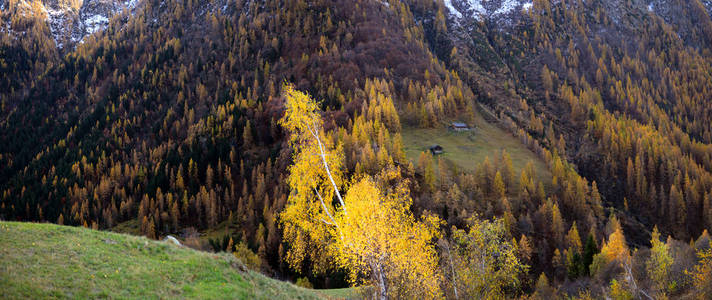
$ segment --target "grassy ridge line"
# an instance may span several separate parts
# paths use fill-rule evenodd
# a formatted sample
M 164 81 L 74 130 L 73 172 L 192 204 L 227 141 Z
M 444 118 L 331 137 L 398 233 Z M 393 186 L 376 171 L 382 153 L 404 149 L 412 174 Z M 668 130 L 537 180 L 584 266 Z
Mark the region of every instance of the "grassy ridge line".
M 9 222 L 0 222 L 0 299 L 86 298 L 197 299 L 310 299 L 351 297 L 350 290 L 339 290 L 321 291 L 302 288 L 287 282 L 278 281 L 252 271 L 246 270 L 238 260 L 229 254 L 217 254 L 202 252 L 144 238 L 122 234 L 49 224 Z

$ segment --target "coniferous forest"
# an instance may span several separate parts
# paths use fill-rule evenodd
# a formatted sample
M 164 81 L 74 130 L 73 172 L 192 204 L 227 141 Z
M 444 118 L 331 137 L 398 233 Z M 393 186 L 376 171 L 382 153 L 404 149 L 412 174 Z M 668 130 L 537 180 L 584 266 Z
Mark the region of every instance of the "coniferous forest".
M 86 6 L 96 1 L 0 0 L 0 221 L 51 223 L 135 235 L 157 240 L 175 236 L 185 248 L 230 254 L 252 271 L 305 287 L 319 289 L 352 288 L 354 297 L 389 299 L 707 299 L 712 297 L 712 124 L 712 5 L 709 0 L 481 0 L 139 0 L 112 13 L 104 27 L 78 39 L 57 35 L 56 7 L 67 8 L 66 26 L 82 27 Z M 12 286 L 11 273 L 0 272 L 0 289 Z M 215 298 L 240 298 L 245 296 L 222 294 Z M 167 297 L 201 298 L 178 293 Z

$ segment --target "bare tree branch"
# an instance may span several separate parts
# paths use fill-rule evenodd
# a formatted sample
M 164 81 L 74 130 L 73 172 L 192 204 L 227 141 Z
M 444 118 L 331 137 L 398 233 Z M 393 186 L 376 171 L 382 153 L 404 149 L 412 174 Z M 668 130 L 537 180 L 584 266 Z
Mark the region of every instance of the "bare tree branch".
M 633 290 L 635 294 L 641 294 L 647 298 L 647 299 L 654 300 L 654 298 L 647 294 L 643 289 L 639 289 L 634 277 L 632 273 L 632 267 L 630 264 L 631 257 L 627 257 L 622 259 L 623 260 L 622 265 L 626 273 L 626 278 L 631 285 Z
M 459 299 L 457 288 L 456 275 L 453 264 L 452 258 L 450 252 L 449 245 L 446 241 L 444 244 L 447 251 L 447 253 L 451 270 L 452 276 L 452 283 L 454 291 L 454 295 L 456 299 Z

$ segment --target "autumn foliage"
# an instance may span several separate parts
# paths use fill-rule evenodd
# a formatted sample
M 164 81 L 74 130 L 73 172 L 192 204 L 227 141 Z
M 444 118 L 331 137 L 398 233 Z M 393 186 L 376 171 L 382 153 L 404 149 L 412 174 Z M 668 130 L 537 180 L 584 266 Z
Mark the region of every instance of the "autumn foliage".
M 307 255 L 317 261 L 325 261 L 324 268 L 339 267 L 348 270 L 352 284 L 374 284 L 376 298 L 436 298 L 442 293 L 439 289 L 440 274 L 437 268 L 437 257 L 432 243 L 437 234 L 439 222 L 438 217 L 429 217 L 422 221 L 416 221 L 410 210 L 412 201 L 406 184 L 401 180 L 399 171 L 391 166 L 384 169 L 375 177 L 354 178 L 353 183 L 345 187 L 339 148 L 326 138 L 321 119 L 316 108 L 316 103 L 306 94 L 296 91 L 290 86 L 285 86 L 286 111 L 281 123 L 291 134 L 291 143 L 294 148 L 294 164 L 290 167 L 289 184 L 292 191 L 281 217 L 285 230 L 285 236 L 290 246 L 288 258 L 292 265 L 299 266 Z M 327 262 L 338 262 L 335 266 Z M 341 191 L 347 191 L 343 197 Z

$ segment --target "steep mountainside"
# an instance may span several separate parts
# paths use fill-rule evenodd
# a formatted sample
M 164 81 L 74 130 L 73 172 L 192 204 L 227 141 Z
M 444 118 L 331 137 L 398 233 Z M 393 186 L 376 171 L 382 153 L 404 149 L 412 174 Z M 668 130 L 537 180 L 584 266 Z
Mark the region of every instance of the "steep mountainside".
M 125 24 L 114 23 L 60 59 L 47 59 L 47 66 L 23 91 L 6 98 L 11 100 L 4 108 L 0 162 L 3 218 L 31 220 L 50 220 L 70 224 L 110 228 L 123 221 L 138 220 L 142 233 L 153 237 L 191 227 L 202 231 L 228 220 L 235 239 L 245 241 L 268 262 L 264 265 L 287 273 L 277 217 L 288 196 L 283 177 L 291 158 L 289 150 L 282 147 L 283 135 L 276 122 L 282 114 L 280 87 L 285 80 L 321 99 L 331 128 L 344 127 L 353 137 L 348 154 L 351 168 L 367 166 L 376 171 L 375 155 L 369 138 L 377 139 L 390 156 L 405 157 L 397 153 L 400 126 L 393 103 L 409 103 L 428 110 L 429 123 L 461 109 L 473 96 L 467 87 L 431 55 L 422 39 L 423 34 L 405 5 L 397 2 L 389 6 L 379 1 L 318 1 L 308 5 L 302 1 L 241 2 L 145 1 Z M 9 53 L 34 53 L 7 47 Z M 383 116 L 393 120 L 385 125 L 379 119 Z
M 318 246 L 299 248 L 302 265 L 289 265 L 287 255 L 296 246 L 286 241 L 281 215 L 291 193 L 287 180 L 294 155 L 280 121 L 285 109 L 284 83 L 317 99 L 328 143 L 336 144 L 344 175 L 349 181 L 389 172 L 401 180 L 413 201 L 410 210 L 418 217 L 434 215 L 442 219 L 438 249 L 442 270 L 453 268 L 447 246 L 476 218 L 501 220 L 505 247 L 516 247 L 518 259 L 530 267 L 520 280 L 510 279 L 503 293 L 513 297 L 553 286 L 572 297 L 585 289 L 595 297 L 609 297 L 612 279 L 624 280 L 636 296 L 642 290 L 679 298 L 696 292 L 688 274 L 703 246 L 687 244 L 712 227 L 712 41 L 711 1 L 651 0 L 618 1 L 432 0 L 178 0 L 55 2 L 0 0 L 0 103 L 0 219 L 54 222 L 101 229 L 136 227 L 136 232 L 154 239 L 169 234 L 210 239 L 210 245 L 194 245 L 216 251 L 233 251 L 237 244 L 245 245 L 262 259 L 263 272 L 279 277 L 306 278 L 319 287 L 345 287 L 347 270 L 331 261 L 320 260 Z M 670 289 L 662 290 L 645 271 L 656 225 L 675 259 L 668 275 Z M 621 242 L 633 248 L 633 276 L 596 253 Z M 452 272 L 443 272 L 443 295 L 453 298 L 456 285 L 475 286 Z M 454 120 L 473 128 L 470 133 L 445 132 Z M 431 155 L 425 146 L 442 140 L 446 155 Z M 394 182 L 384 182 L 385 188 L 395 189 Z
M 603 194 L 606 205 L 630 212 L 630 217 L 650 227 L 657 224 L 682 239 L 695 236 L 711 224 L 709 202 L 710 150 L 709 106 L 705 100 L 710 89 L 712 23 L 709 17 L 709 1 L 592 1 L 532 2 L 531 9 L 503 23 L 494 19 L 492 13 L 481 17 L 469 8 L 491 2 L 453 1 L 445 3 L 452 13 L 448 24 L 457 52 L 453 64 L 488 104 L 511 119 L 540 143 L 554 145 L 561 134 L 567 145 L 560 148 L 586 179 L 597 181 Z M 676 149 L 664 155 L 656 154 L 658 146 Z M 679 188 L 683 198 L 679 204 L 672 204 Z M 618 129 L 608 129 L 608 122 L 620 122 Z M 484 18 L 484 22 L 469 20 L 468 16 Z M 614 145 L 619 138 L 625 139 L 624 146 Z M 623 129 L 625 138 L 614 136 Z M 494 6 L 503 9 L 509 6 L 500 4 Z

